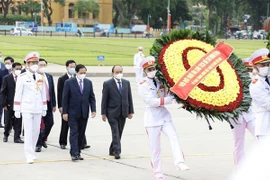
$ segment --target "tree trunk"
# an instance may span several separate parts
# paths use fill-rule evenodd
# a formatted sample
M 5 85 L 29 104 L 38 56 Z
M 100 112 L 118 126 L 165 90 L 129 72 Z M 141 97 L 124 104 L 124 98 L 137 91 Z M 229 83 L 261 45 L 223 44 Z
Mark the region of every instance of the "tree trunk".
M 122 21 L 123 23 L 124 19 L 123 13 L 120 7 L 120 5 L 118 1 L 114 1 L 114 8 L 116 12 L 116 13 L 113 19 L 113 23 L 116 28 L 116 24 L 117 26 L 119 22 L 119 17 L 121 22 Z
M 6 21 L 6 17 L 8 13 L 9 9 L 9 6 L 12 2 L 12 0 L 1 0 L 0 3 L 2 7 L 3 11 L 3 19 L 2 24 L 5 25 Z

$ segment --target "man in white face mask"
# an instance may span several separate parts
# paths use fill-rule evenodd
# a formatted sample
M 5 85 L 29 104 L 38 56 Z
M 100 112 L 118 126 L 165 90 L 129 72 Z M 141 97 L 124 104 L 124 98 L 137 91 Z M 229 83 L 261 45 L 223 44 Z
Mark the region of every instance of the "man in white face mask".
M 12 73 L 12 64 L 14 63 L 14 59 L 12 57 L 8 56 L 4 59 L 4 69 L 2 70 L 0 70 L 0 87 L 1 89 L 1 85 L 4 77 L 7 75 Z M 1 122 L 2 116 L 2 108 L 0 111 L 0 127 L 3 127 Z M 4 118 L 6 122 L 6 112 L 3 114 L 5 114 Z
M 255 121 L 255 134 L 258 138 L 259 142 L 260 141 L 270 135 L 270 87 L 268 78 L 269 70 L 270 59 L 269 54 L 269 50 L 265 48 L 256 51 L 252 54 L 250 58 L 250 62 L 252 62 L 254 68 L 258 73 L 254 78 L 250 86 L 250 94 L 254 103 L 254 108 L 256 120 Z
M 38 73 L 41 74 L 44 79 L 45 83 L 46 94 L 47 104 L 47 110 L 46 115 L 43 119 L 44 127 L 41 131 L 39 135 L 39 138 L 36 147 L 36 152 L 40 152 L 42 147 L 47 148 L 47 145 L 45 141 L 49 135 L 51 130 L 54 123 L 53 112 L 57 111 L 56 110 L 56 102 L 54 85 L 53 76 L 50 74 L 46 72 L 47 62 L 45 59 L 41 58 L 39 58 L 38 67 L 39 65 Z
M 15 117 L 18 118 L 22 117 L 24 125 L 24 130 L 25 134 L 24 139 L 25 140 L 24 147 L 24 151 L 26 159 L 28 163 L 32 164 L 34 159 L 36 159 L 35 154 L 35 148 L 38 138 L 40 131 L 41 117 L 46 115 L 47 108 L 46 89 L 44 78 L 39 74 L 37 72 L 38 68 L 39 54 L 38 52 L 31 52 L 24 58 L 29 68 L 26 72 L 20 75 L 17 80 L 14 101 L 14 105 Z
M 115 157 L 115 159 L 120 159 L 121 149 L 121 139 L 123 131 L 125 126 L 126 118 L 132 119 L 134 112 L 132 95 L 130 82 L 127 80 L 122 78 L 123 76 L 123 67 L 117 65 L 112 68 L 112 72 L 113 78 L 110 79 L 104 82 L 103 87 L 102 94 L 101 111 L 102 119 L 105 123 L 108 120 L 111 129 L 112 137 L 112 141 L 109 148 L 109 155 Z
M 63 93 L 63 109 L 62 107 L 63 113 L 63 120 L 67 121 L 70 128 L 70 144 L 71 148 L 70 150 L 71 160 L 73 161 L 84 160 L 81 156 L 81 148 L 83 145 L 85 138 L 85 132 L 89 116 L 89 109 L 91 109 L 91 118 L 94 118 L 96 115 L 96 105 L 95 94 L 94 94 L 92 81 L 86 78 L 85 79 L 87 70 L 85 66 L 81 64 L 78 64 L 75 69 L 76 73 L 76 78 L 71 78 L 65 81 Z
M 22 125 L 22 120 L 23 119 L 14 117 L 14 112 L 13 108 L 15 91 L 16 84 L 18 76 L 21 74 L 22 65 L 19 63 L 13 63 L 12 66 L 13 73 L 6 75 L 3 79 L 3 81 L 0 93 L 1 105 L 1 107 L 3 107 L 5 111 L 5 128 L 3 142 L 7 142 L 10 134 L 10 130 L 13 126 L 14 132 L 14 143 L 23 143 L 23 142 L 20 137 L 21 133 Z
M 7 74 L 11 74 L 12 72 L 12 64 L 14 63 L 14 59 L 12 57 L 8 56 L 4 59 L 4 62 L 6 70 L 5 69 L 6 73 Z
M 184 156 L 182 152 L 175 128 L 173 124 L 170 112 L 166 109 L 165 105 L 172 104 L 174 98 L 171 93 L 165 85 L 161 83 L 155 78 L 156 72 L 156 68 L 155 59 L 152 55 L 148 57 L 143 59 L 141 63 L 141 67 L 143 68 L 146 75 L 143 82 L 140 83 L 139 88 L 139 93 L 143 99 L 144 103 L 146 104 L 146 108 L 144 118 L 144 125 L 146 129 L 149 139 L 151 154 L 151 164 L 153 168 L 154 174 L 157 180 L 163 180 L 164 178 L 161 167 L 161 158 L 160 135 L 162 131 L 170 140 L 174 158 L 174 164 L 178 170 L 187 170 L 189 169 L 185 164 Z

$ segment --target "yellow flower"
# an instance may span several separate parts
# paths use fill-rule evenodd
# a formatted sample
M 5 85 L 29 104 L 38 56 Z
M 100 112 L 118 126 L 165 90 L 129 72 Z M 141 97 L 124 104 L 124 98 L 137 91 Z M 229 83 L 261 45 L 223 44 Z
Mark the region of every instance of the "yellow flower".
M 183 61 L 183 52 L 188 48 L 193 47 L 198 49 L 191 49 L 186 54 L 188 62 L 191 67 L 205 55 L 203 51 L 208 52 L 215 48 L 211 45 L 206 43 L 198 40 L 186 40 L 180 40 L 175 42 L 168 47 L 165 52 L 163 58 L 169 75 L 173 80 L 176 83 L 187 71 L 184 66 Z M 240 91 L 240 87 L 237 79 L 237 75 L 235 71 L 228 62 L 224 61 L 218 66 L 222 71 L 224 78 L 224 88 L 218 91 L 214 92 L 209 91 L 205 91 L 201 89 L 197 86 L 190 92 L 189 96 L 194 99 L 201 102 L 211 105 L 218 106 L 223 106 L 235 101 Z M 217 70 L 214 70 L 204 78 L 201 83 L 208 87 L 218 87 L 220 83 L 220 76 Z M 200 49 L 204 51 L 198 50 Z

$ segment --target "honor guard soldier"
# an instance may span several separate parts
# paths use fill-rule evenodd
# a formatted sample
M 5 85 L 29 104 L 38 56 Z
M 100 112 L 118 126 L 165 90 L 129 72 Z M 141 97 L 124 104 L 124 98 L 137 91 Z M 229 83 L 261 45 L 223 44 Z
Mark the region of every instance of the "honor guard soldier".
M 234 141 L 234 153 L 233 151 L 234 157 L 234 164 L 237 169 L 241 161 L 243 161 L 245 153 L 245 130 L 248 129 L 254 138 L 257 139 L 255 135 L 255 115 L 253 109 L 254 109 L 252 105 L 251 105 L 248 111 L 241 114 L 236 122 L 232 120 L 231 119 L 231 123 L 234 127 L 232 130 Z M 249 60 L 249 58 L 245 58 L 244 60 L 243 58 L 243 62 L 248 71 L 249 75 L 249 76 L 252 80 L 254 78 L 253 71 L 252 63 Z
M 24 128 L 24 152 L 28 163 L 32 164 L 34 159 L 36 159 L 34 154 L 35 152 L 35 148 L 38 138 L 40 130 L 41 117 L 46 115 L 47 105 L 46 93 L 45 88 L 44 80 L 43 76 L 37 73 L 38 68 L 39 54 L 38 52 L 30 52 L 25 58 L 28 68 L 25 73 L 23 73 L 19 76 L 17 80 L 14 101 L 14 105 L 15 117 L 18 118 L 22 117 Z
M 144 57 L 144 55 L 142 51 L 143 51 L 143 47 L 139 46 L 138 49 L 138 54 L 137 52 L 134 56 L 134 65 L 136 76 L 136 82 L 138 86 L 141 81 L 142 81 L 143 77 L 143 70 L 141 66 L 140 67 L 141 63 L 141 62 Z
M 255 118 L 255 134 L 258 138 L 259 142 L 260 141 L 270 135 L 270 88 L 268 76 L 269 74 L 269 65 L 270 63 L 269 50 L 265 48 L 255 51 L 250 57 L 250 62 L 252 62 L 254 69 L 257 73 L 257 74 L 254 78 L 250 86 L 250 94 L 254 103 Z
M 144 125 L 146 129 L 149 139 L 151 155 L 151 164 L 154 171 L 154 174 L 157 180 L 164 180 L 164 178 L 161 167 L 161 160 L 160 153 L 161 155 L 160 139 L 161 131 L 169 138 L 173 153 L 175 167 L 179 170 L 188 170 L 189 168 L 185 165 L 184 160 L 184 156 L 182 152 L 175 128 L 173 124 L 170 112 L 166 109 L 165 105 L 173 103 L 174 98 L 171 93 L 166 86 L 161 83 L 155 78 L 156 70 L 155 58 L 152 56 L 142 59 L 141 65 L 146 75 L 146 76 L 139 86 L 139 93 L 143 99 L 144 103 L 146 104 L 146 108 L 144 118 Z

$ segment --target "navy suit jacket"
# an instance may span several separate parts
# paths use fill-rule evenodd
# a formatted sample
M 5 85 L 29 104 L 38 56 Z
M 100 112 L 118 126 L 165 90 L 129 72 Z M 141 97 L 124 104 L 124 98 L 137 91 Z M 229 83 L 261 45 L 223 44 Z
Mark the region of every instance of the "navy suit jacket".
M 51 74 L 47 73 L 44 74 L 46 75 L 48 82 L 49 86 L 49 90 L 50 98 L 51 107 L 56 107 L 56 101 L 55 92 L 54 83 L 53 76 Z
M 102 95 L 101 110 L 101 115 L 105 114 L 108 118 L 117 118 L 121 116 L 125 118 L 127 118 L 129 114 L 134 114 L 133 102 L 131 88 L 130 83 L 128 80 L 122 79 L 122 86 L 123 90 L 121 95 L 117 86 L 114 77 L 109 80 L 104 82 L 103 87 Z
M 67 74 L 62 75 L 61 77 L 59 77 L 57 85 L 57 96 L 58 108 L 61 108 L 62 106 L 62 98 L 64 86 L 65 81 L 70 78 L 69 77 Z
M 1 67 L 0 71 L 0 89 L 2 85 L 2 83 L 4 76 L 8 75 L 9 73 L 7 69 L 2 69 Z M 2 68 L 3 65 L 1 65 Z
M 0 92 L 0 103 L 2 108 L 5 108 L 3 107 L 7 106 L 9 110 L 13 110 L 13 104 L 15 92 L 16 83 L 15 82 L 13 74 L 9 74 L 3 78 L 2 86 Z
M 77 118 L 75 119 L 82 118 L 88 119 L 89 115 L 89 105 L 91 109 L 91 112 L 96 112 L 96 102 L 95 95 L 93 91 L 93 89 L 92 82 L 88 79 L 84 78 L 83 83 L 83 91 L 81 94 L 78 81 L 76 77 L 66 80 L 64 86 L 62 103 L 63 107 L 63 114 L 68 114 L 69 118 L 70 119 Z

